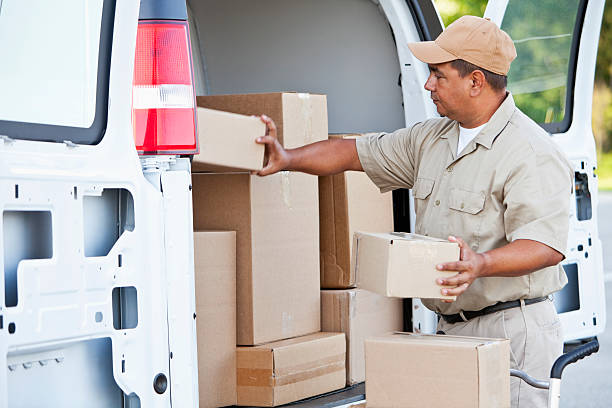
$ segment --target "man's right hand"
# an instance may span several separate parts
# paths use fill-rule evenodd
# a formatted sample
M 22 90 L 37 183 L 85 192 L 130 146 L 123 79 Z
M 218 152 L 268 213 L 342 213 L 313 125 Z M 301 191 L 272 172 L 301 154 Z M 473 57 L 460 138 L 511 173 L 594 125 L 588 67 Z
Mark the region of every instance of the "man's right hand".
M 290 160 L 289 155 L 277 139 L 277 129 L 273 120 L 265 115 L 261 115 L 260 118 L 266 125 L 266 132 L 265 136 L 256 139 L 257 143 L 265 145 L 265 160 L 264 167 L 255 174 L 262 176 L 273 174 L 279 171 L 285 170 L 289 166 Z
M 254 173 L 260 176 L 270 175 L 283 170 L 298 171 L 316 175 L 332 175 L 348 170 L 363 171 L 358 155 L 355 139 L 333 139 L 320 141 L 291 149 L 285 149 L 277 139 L 277 130 L 274 121 L 266 115 L 261 115 L 261 119 L 266 125 L 266 135 L 256 139 L 257 143 L 265 145 L 265 159 L 264 168 Z

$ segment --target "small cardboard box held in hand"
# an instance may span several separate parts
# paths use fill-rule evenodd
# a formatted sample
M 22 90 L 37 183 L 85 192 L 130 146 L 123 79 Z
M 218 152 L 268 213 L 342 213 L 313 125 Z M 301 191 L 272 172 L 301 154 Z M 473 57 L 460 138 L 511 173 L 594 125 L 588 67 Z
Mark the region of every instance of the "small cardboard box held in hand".
M 390 297 L 456 299 L 456 296 L 446 296 L 441 293 L 442 287 L 435 282 L 437 278 L 451 277 L 457 272 L 439 271 L 435 268 L 437 264 L 459 260 L 460 250 L 457 243 L 414 234 L 400 233 L 376 233 L 356 232 L 354 236 L 352 265 L 354 269 L 358 287 Z
M 236 329 L 236 233 L 232 231 L 196 231 L 194 235 L 194 255 L 197 326 L 199 408 L 211 408 L 236 404 Z
M 274 120 L 277 127 L 278 141 L 286 148 L 294 148 L 318 141 L 327 139 L 328 135 L 327 100 L 325 95 L 289 92 L 275 93 L 197 96 L 197 102 L 198 106 L 246 115 L 258 115 L 265 114 Z
M 256 138 L 265 135 L 266 127 L 260 118 L 252 117 L 197 107 L 199 153 L 193 157 L 192 166 L 193 172 L 208 171 L 232 171 L 259 170 L 263 167 L 264 155 L 264 145 L 256 143 Z
M 343 388 L 345 383 L 345 341 L 343 333 L 316 333 L 310 335 L 253 347 L 237 347 L 237 377 L 238 405 L 271 407 L 288 403 Z
M 367 340 L 365 344 L 366 356 L 366 384 L 367 406 L 371 408 L 438 408 L 445 407 L 480 408 L 510 408 L 510 345 L 508 339 L 490 339 L 439 335 L 420 335 L 408 333 L 396 333 Z
M 347 171 L 336 175 L 319 177 L 319 186 L 321 273 L 321 288 L 330 289 L 342 289 L 355 287 L 355 276 L 351 267 L 352 239 L 355 231 L 389 231 L 393 229 L 393 202 L 391 192 L 381 194 L 379 190 L 364 172 Z M 330 135 L 330 139 L 344 139 L 361 137 L 355 134 L 353 135 Z
M 194 226 L 196 230 L 236 230 L 237 276 L 237 345 L 254 345 L 304 335 L 320 331 L 320 307 L 318 205 L 317 176 L 294 172 L 282 172 L 266 177 L 253 176 L 247 173 L 192 174 Z
M 332 332 L 344 332 L 347 340 L 347 357 L 346 361 L 347 377 L 347 385 L 351 385 L 365 381 L 365 360 L 364 343 L 366 338 L 403 330 L 403 303 L 401 299 L 385 297 L 369 291 L 360 289 L 350 289 L 346 290 L 321 290 L 321 327 L 323 331 Z

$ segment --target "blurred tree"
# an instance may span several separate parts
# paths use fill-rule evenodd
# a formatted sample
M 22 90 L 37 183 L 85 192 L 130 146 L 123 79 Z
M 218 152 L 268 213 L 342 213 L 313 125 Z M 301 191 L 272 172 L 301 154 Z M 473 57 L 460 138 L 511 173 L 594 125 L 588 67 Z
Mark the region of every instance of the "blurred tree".
M 595 73 L 596 80 L 602 81 L 606 83 L 608 87 L 612 87 L 612 2 L 608 1 L 605 5 L 603 19 L 601 28 L 599 45 L 597 58 L 596 75 Z
M 444 23 L 445 27 L 463 15 L 472 15 L 482 17 L 486 8 L 487 0 L 433 0 L 436 6 Z
M 592 126 L 596 140 L 598 152 L 606 152 L 612 150 L 612 39 L 612 2 L 608 1 L 605 6 L 600 35 L 596 67 L 594 92 L 593 97 Z

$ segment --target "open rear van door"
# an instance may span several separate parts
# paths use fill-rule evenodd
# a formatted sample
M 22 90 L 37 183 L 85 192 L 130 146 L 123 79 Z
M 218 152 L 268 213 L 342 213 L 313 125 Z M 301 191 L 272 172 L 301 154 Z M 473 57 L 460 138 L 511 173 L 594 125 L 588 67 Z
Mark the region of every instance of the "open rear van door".
M 0 43 L 0 276 L 0 407 L 140 407 L 197 406 L 197 366 L 195 362 L 195 332 L 190 177 L 187 158 L 186 170 L 172 171 L 179 159 L 167 158 L 166 172 L 153 162 L 141 163 L 136 150 L 132 121 L 132 95 L 140 1 L 92 0 L 66 0 L 61 2 L 0 0 Z M 153 99 L 150 91 L 136 109 Z
M 518 56 L 512 64 L 508 77 L 508 88 L 513 94 L 517 106 L 549 132 L 573 164 L 575 173 L 575 189 L 571 199 L 570 230 L 568 242 L 568 254 L 563 263 L 569 282 L 560 292 L 554 295 L 554 302 L 562 322 L 565 341 L 592 337 L 604 331 L 606 319 L 605 298 L 601 243 L 598 236 L 597 219 L 598 189 L 594 171 L 597 165 L 595 143 L 591 125 L 591 113 L 595 66 L 604 1 L 568 0 L 548 0 L 533 2 L 518 0 L 489 1 L 485 14 L 511 36 L 515 44 Z

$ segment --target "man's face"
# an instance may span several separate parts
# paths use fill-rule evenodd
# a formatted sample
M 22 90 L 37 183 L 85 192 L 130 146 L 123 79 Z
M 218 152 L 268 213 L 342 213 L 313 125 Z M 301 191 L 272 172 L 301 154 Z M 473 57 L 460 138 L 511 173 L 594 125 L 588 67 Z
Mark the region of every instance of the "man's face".
M 463 78 L 460 77 L 458 71 L 452 67 L 450 62 L 440 64 L 429 64 L 430 74 L 424 86 L 426 90 L 431 91 L 431 97 L 435 104 L 440 115 L 455 120 L 462 121 L 466 113 L 469 109 L 469 92 L 471 84 L 470 75 L 467 75 Z

